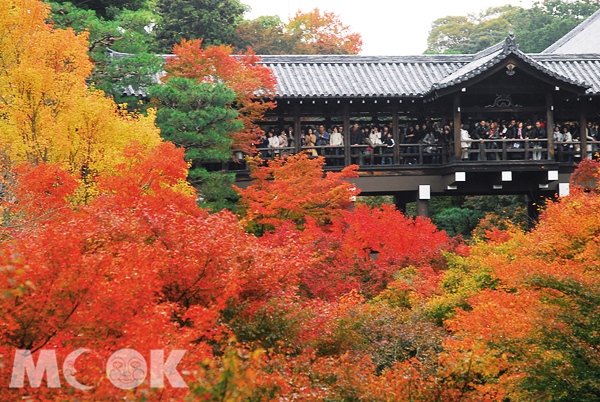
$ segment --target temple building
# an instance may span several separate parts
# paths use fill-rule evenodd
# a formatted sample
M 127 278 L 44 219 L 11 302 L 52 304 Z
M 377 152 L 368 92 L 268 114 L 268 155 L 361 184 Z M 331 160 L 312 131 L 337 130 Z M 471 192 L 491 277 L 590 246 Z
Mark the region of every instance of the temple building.
M 542 198 L 568 194 L 570 176 L 577 162 L 600 151 L 600 137 L 591 135 L 590 123 L 600 123 L 600 10 L 538 55 L 520 52 L 517 40 L 512 32 L 503 41 L 476 54 L 454 54 L 380 57 L 353 55 L 261 55 L 263 64 L 272 70 L 277 80 L 276 108 L 269 110 L 260 124 L 265 130 L 284 131 L 291 135 L 291 146 L 276 150 L 266 148 L 258 149 L 264 159 L 305 151 L 324 157 L 328 170 L 338 170 L 350 164 L 359 164 L 359 178 L 354 180 L 364 195 L 393 195 L 400 209 L 408 202 L 417 201 L 419 215 L 427 215 L 427 201 L 431 196 L 466 195 L 526 194 L 530 202 L 531 214 L 535 216 L 535 204 Z M 513 121 L 540 125 L 547 133 L 541 138 L 514 137 L 498 138 L 464 138 L 460 128 L 472 128 L 489 121 L 508 123 Z M 393 146 L 351 143 L 351 128 L 356 124 L 363 128 L 384 127 L 392 134 Z M 307 131 L 321 126 L 327 129 L 335 127 L 344 135 L 343 145 L 306 144 L 303 137 Z M 434 146 L 422 141 L 410 142 L 407 134 L 412 128 L 424 126 L 438 130 L 448 129 Z M 238 185 L 243 187 L 249 184 L 249 174 L 241 152 L 234 152 L 237 161 L 215 168 L 235 171 Z M 568 131 L 569 135 L 555 144 L 554 128 Z M 129 55 L 113 52 L 113 57 L 125 57 Z
M 368 195 L 394 194 L 400 202 L 426 200 L 432 195 L 527 194 L 533 202 L 536 198 L 568 192 L 568 182 L 576 161 L 586 157 L 589 147 L 588 122 L 600 122 L 600 10 L 540 54 L 526 54 L 520 51 L 514 35 L 510 32 L 504 41 L 476 54 L 449 55 L 388 56 L 380 57 L 353 55 L 261 55 L 264 64 L 273 71 L 277 79 L 277 107 L 269 112 L 263 124 L 265 128 L 276 127 L 277 131 L 291 127 L 296 139 L 290 153 L 310 148 L 325 156 L 331 170 L 353 163 L 360 164 L 358 186 Z M 466 161 L 461 145 L 461 125 L 477 125 L 481 120 L 542 122 L 549 135 L 541 141 L 524 140 L 518 149 L 513 141 L 484 140 L 480 145 L 470 142 Z M 349 139 L 349 132 L 354 123 L 364 126 L 388 126 L 394 138 L 392 164 L 382 165 L 377 148 L 361 145 L 371 153 L 357 151 Z M 427 146 L 407 144 L 404 137 L 409 126 L 433 123 L 441 127 L 452 126 L 451 138 L 439 146 L 440 157 L 435 164 L 428 163 Z M 341 127 L 345 137 L 343 149 L 335 152 L 331 147 L 303 147 L 301 137 L 307 127 Z M 574 145 L 554 144 L 553 129 L 557 125 L 571 128 Z M 240 171 L 239 179 L 244 181 L 244 174 Z

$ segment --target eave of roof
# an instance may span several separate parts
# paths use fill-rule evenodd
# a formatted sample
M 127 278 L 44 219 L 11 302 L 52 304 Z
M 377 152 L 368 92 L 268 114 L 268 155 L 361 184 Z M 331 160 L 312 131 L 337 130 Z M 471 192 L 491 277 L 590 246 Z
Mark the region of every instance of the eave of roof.
M 433 84 L 430 90 L 425 95 L 440 89 L 454 86 L 467 81 L 481 74 L 502 62 L 503 60 L 512 55 L 516 57 L 541 72 L 559 81 L 585 89 L 590 89 L 592 85 L 580 80 L 575 79 L 548 68 L 542 64 L 518 50 L 518 46 L 512 30 L 504 41 L 499 43 L 475 55 L 472 61 L 466 64 L 442 80 L 438 83 Z

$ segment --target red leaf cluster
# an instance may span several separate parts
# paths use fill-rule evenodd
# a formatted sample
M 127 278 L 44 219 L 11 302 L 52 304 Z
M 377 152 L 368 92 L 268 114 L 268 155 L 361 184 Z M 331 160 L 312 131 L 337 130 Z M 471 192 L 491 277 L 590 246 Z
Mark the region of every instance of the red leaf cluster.
M 165 68 L 168 74 L 165 78 L 174 77 L 182 77 L 192 79 L 196 79 L 200 82 L 222 83 L 235 92 L 235 106 L 240 114 L 240 118 L 244 125 L 244 131 L 232 134 L 233 140 L 232 148 L 248 152 L 252 150 L 252 145 L 262 132 L 255 122 L 261 119 L 264 112 L 276 105 L 272 102 L 264 101 L 265 98 L 270 98 L 275 95 L 276 79 L 270 69 L 260 64 L 260 59 L 252 50 L 234 56 L 232 46 L 212 46 L 205 49 L 201 47 L 202 39 L 188 41 L 183 38 L 181 44 L 175 46 L 173 50 L 175 57 L 169 58 Z

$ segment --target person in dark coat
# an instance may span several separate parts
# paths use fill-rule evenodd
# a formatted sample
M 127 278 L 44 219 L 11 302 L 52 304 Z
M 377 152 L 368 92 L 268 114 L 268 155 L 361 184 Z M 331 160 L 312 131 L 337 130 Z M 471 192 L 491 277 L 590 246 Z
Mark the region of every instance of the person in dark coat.
M 537 121 L 534 128 L 529 132 L 529 138 L 533 138 L 535 140 L 542 139 L 546 139 L 547 135 L 546 130 L 542 127 L 541 122 Z M 542 146 L 542 142 L 535 141 L 531 144 L 534 151 L 532 153 L 533 160 L 542 160 L 542 152 L 534 150 L 544 148 Z

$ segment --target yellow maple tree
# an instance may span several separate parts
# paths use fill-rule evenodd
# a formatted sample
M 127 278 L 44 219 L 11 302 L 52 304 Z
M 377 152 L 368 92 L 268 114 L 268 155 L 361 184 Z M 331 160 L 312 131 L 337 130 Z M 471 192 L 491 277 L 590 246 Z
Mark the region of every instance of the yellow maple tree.
M 36 165 L 42 163 L 61 163 L 75 174 L 81 174 L 83 178 L 111 171 L 117 165 L 126 161 L 123 150 L 133 141 L 152 150 L 161 143 L 158 129 L 154 124 L 154 114 L 151 110 L 147 116 L 132 114 L 116 104 L 101 91 L 87 86 L 85 81 L 93 68 L 87 54 L 87 33 L 77 34 L 72 30 L 55 29 L 46 22 L 49 11 L 48 6 L 37 0 L 5 0 L 0 3 L 0 140 L 0 151 L 9 157 L 12 162 L 24 161 Z

